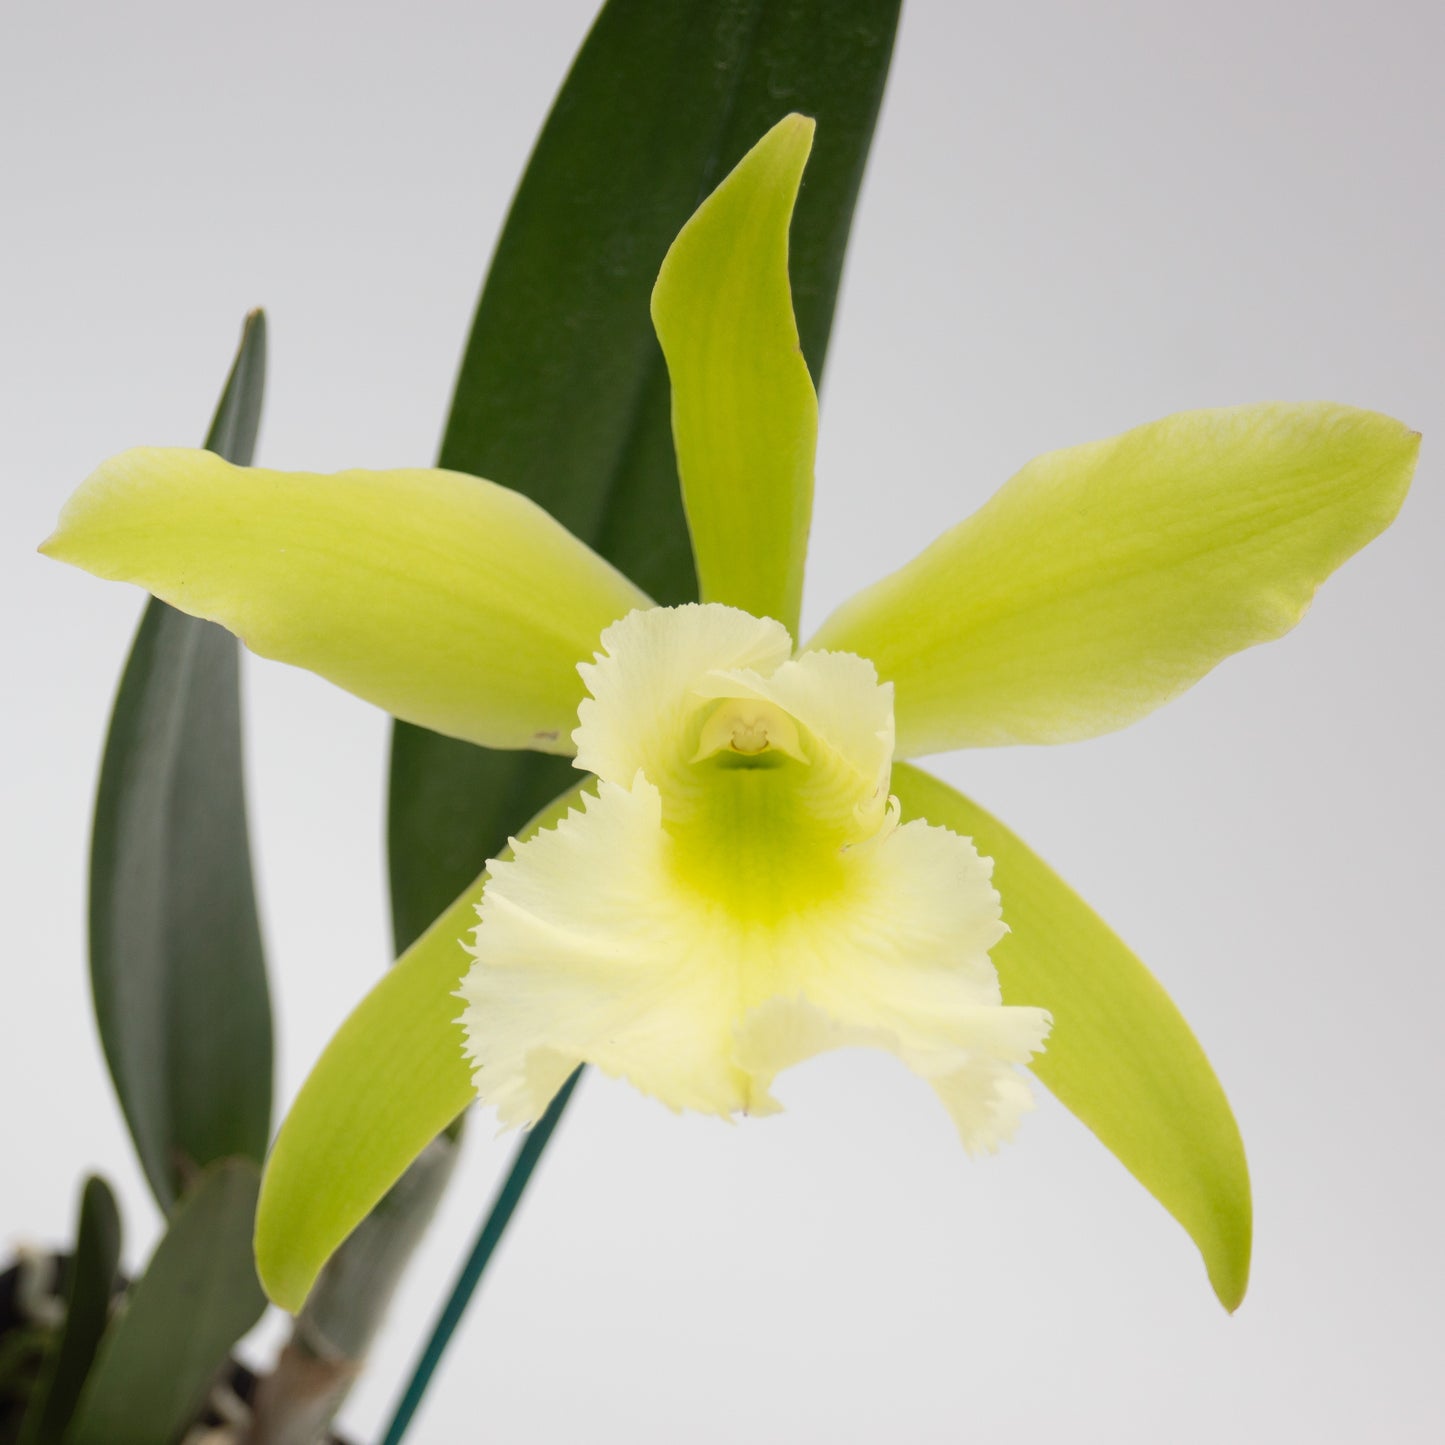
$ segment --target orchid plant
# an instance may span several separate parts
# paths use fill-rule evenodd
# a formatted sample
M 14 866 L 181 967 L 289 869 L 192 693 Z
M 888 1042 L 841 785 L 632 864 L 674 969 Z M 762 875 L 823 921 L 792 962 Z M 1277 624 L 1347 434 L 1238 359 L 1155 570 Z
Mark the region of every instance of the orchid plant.
M 534 1125 L 579 1065 L 590 1064 L 675 1108 L 725 1116 L 772 1112 L 776 1075 L 820 1051 L 854 1045 L 888 1050 L 931 1086 L 971 1153 L 997 1148 L 1030 1105 L 1027 1066 L 1190 1232 L 1226 1309 L 1244 1298 L 1250 1257 L 1250 1192 L 1243 1147 L 1223 1091 L 1189 1028 L 1145 966 L 1027 845 L 971 801 L 906 760 L 961 747 L 1066 742 L 1122 728 L 1185 690 L 1227 656 L 1291 629 L 1326 576 L 1391 522 L 1412 477 L 1419 437 L 1391 418 L 1334 404 L 1262 405 L 1186 413 L 1031 461 L 982 508 L 892 575 L 866 586 L 798 644 L 818 410 L 789 295 L 789 226 L 814 134 L 811 120 L 791 114 L 762 138 L 677 235 L 655 284 L 651 312 L 671 380 L 673 439 L 702 603 L 664 608 L 537 505 L 497 483 L 438 469 L 308 475 L 236 467 L 205 451 L 141 448 L 104 463 L 75 495 L 43 550 L 102 577 L 137 583 L 184 611 L 222 623 L 258 653 L 308 668 L 403 719 L 473 743 L 569 756 L 585 778 L 532 821 L 363 999 L 317 1063 L 281 1128 L 263 1180 L 256 1232 L 258 1271 L 273 1301 L 297 1311 L 328 1258 L 441 1130 L 479 1098 L 506 1127 Z

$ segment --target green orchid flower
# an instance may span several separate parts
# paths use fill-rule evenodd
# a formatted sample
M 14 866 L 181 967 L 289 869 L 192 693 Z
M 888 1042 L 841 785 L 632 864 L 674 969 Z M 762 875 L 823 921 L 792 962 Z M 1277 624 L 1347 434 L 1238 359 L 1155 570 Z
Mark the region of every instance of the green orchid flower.
M 889 1050 L 934 1088 L 970 1151 L 993 1149 L 1030 1104 L 1026 1064 L 1178 1219 L 1201 1251 L 1217 1296 L 1232 1310 L 1247 1286 L 1251 1224 L 1248 1174 L 1237 1126 L 1204 1054 L 1164 991 L 1122 942 L 1019 838 L 952 788 L 901 760 L 964 746 L 1065 742 L 1125 726 L 1184 690 L 1232 652 L 1282 635 L 1300 619 L 1320 581 L 1391 522 L 1409 485 L 1419 438 L 1391 418 L 1336 405 L 1266 405 L 1188 413 L 1036 460 L 911 563 L 855 595 L 795 650 L 812 489 L 818 406 L 794 324 L 787 268 L 788 226 L 812 140 L 812 121 L 792 115 L 771 130 L 702 206 L 671 246 L 653 294 L 653 316 L 672 380 L 674 442 L 703 603 L 662 609 L 534 504 L 492 482 L 436 470 L 308 475 L 235 468 L 204 452 L 145 448 L 108 461 L 78 490 L 44 551 L 225 624 L 259 653 L 309 668 L 404 719 L 483 745 L 570 754 L 589 778 L 546 810 L 380 981 L 341 1028 L 301 1090 L 270 1156 L 258 1217 L 257 1264 L 272 1299 L 298 1309 L 325 1260 L 433 1137 L 480 1096 L 508 1126 L 535 1122 L 574 1068 L 587 1061 L 675 1107 L 723 1115 L 774 1110 L 774 1076 L 822 1050 L 857 1044 Z

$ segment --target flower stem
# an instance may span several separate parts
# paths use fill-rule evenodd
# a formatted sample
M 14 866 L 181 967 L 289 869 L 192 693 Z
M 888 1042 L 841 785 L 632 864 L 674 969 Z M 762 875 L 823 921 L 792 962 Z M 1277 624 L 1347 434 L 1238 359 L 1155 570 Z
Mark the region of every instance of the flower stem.
M 580 1068 L 569 1077 L 540 1121 L 525 1134 L 445 1305 L 436 1320 L 426 1346 L 419 1358 L 382 1441 L 382 1445 L 400 1445 L 445 1351 L 516 1208 L 570 1098 L 581 1072 Z

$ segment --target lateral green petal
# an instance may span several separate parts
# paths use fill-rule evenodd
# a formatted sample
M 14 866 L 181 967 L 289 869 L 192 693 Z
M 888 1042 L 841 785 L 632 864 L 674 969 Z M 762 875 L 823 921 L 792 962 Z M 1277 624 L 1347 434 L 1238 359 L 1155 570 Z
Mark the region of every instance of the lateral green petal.
M 672 426 L 682 491 L 703 601 L 725 603 L 780 622 L 796 636 L 811 510 L 818 413 L 816 394 L 802 353 L 792 305 L 788 267 L 788 228 L 813 137 L 814 121 L 794 113 L 774 126 L 700 207 L 669 248 L 652 295 L 652 315 L 672 385 Z
M 104 462 L 68 502 L 42 552 L 106 578 L 135 582 L 183 611 L 220 622 L 260 654 L 310 669 L 395 715 L 443 733 L 493 747 L 571 753 L 570 735 L 583 691 L 576 664 L 591 657 L 603 628 L 650 599 L 530 500 L 495 484 L 458 473 L 433 470 L 307 474 L 238 468 L 200 450 L 141 448 Z
M 1262 405 L 1183 413 L 1100 442 L 1044 455 L 1027 465 L 982 508 L 898 571 L 854 597 L 831 616 L 808 647 L 850 650 L 871 658 L 895 688 L 898 755 L 915 756 L 958 747 L 1071 741 L 1123 727 L 1179 694 L 1233 652 L 1281 636 L 1300 620 L 1323 579 L 1387 526 L 1405 498 L 1420 438 L 1391 417 L 1332 404 Z
M 921 817 L 972 839 L 979 852 L 995 859 L 994 881 L 1010 931 L 992 950 L 1006 1004 L 1043 1006 L 1054 1016 L 1047 1047 L 1030 1065 L 1037 1075 L 1184 1227 L 1201 1251 L 1213 1289 L 1226 1310 L 1237 1309 L 1247 1289 L 1252 1235 L 1251 1192 L 1243 1145 L 1226 1097 L 1198 1041 L 1159 983 L 1118 937 L 1058 875 L 998 820 L 941 781 L 906 764 L 897 764 L 892 782 L 906 818 Z
M 404 1173 L 408 1166 L 475 1098 L 459 1019 L 463 1005 L 456 992 L 473 961 L 461 942 L 477 924 L 476 908 L 486 880 L 485 874 L 464 891 L 372 989 L 344 1023 L 316 1063 L 283 1122 L 266 1165 L 257 1212 L 255 1244 L 258 1275 L 270 1299 L 293 1313 L 299 1311 L 326 1261 Z M 523 838 L 554 823 L 577 805 L 584 782 L 554 801 L 518 835 Z

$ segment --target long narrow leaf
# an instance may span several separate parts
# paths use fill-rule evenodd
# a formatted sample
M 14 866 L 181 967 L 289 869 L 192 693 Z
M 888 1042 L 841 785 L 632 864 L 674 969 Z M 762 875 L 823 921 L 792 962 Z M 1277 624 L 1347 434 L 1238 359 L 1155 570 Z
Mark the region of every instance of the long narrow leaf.
M 193 1419 L 235 1341 L 257 1321 L 266 1306 L 252 1262 L 251 1233 L 259 1182 L 258 1169 L 248 1160 L 229 1160 L 211 1166 L 181 1200 L 144 1274 L 131 1291 L 127 1306 L 108 1329 L 65 1445 L 169 1445 Z
M 47 1359 L 45 1371 L 27 1410 L 19 1437 L 19 1445 L 59 1445 L 76 1407 L 109 1319 L 110 1306 L 116 1283 L 121 1245 L 121 1223 L 114 1195 L 105 1180 L 95 1176 L 88 1178 L 83 1189 L 75 1246 L 66 1293 L 65 1320 L 56 1352 Z
M 790 274 L 803 349 L 814 377 L 821 375 L 849 226 L 890 57 L 900 0 L 612 0 L 604 6 L 561 91 L 518 190 L 489 275 L 464 357 L 441 454 L 441 465 L 490 478 L 532 496 L 663 605 L 693 599 L 696 585 L 673 457 L 666 372 L 649 316 L 649 296 L 667 247 L 698 204 L 760 136 L 791 110 L 817 118 L 817 139 L 791 231 Z M 390 867 L 397 951 L 413 941 L 506 841 L 507 833 L 570 784 L 569 768 L 557 759 L 490 753 L 400 725 L 394 739 L 390 797 Z
M 111 1074 L 145 1173 L 161 1207 L 169 1212 L 189 1177 L 214 1160 L 238 1154 L 261 1161 L 269 1136 L 272 1078 L 272 1035 L 268 992 L 252 877 L 243 787 L 237 644 L 227 632 L 153 600 L 148 604 L 118 691 L 100 777 L 92 845 L 90 899 L 91 976 L 97 1022 Z M 259 311 L 250 317 L 205 445 L 231 462 L 250 462 L 259 422 L 265 371 L 265 322 Z

